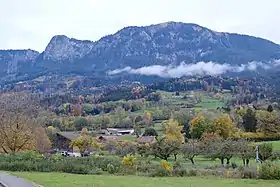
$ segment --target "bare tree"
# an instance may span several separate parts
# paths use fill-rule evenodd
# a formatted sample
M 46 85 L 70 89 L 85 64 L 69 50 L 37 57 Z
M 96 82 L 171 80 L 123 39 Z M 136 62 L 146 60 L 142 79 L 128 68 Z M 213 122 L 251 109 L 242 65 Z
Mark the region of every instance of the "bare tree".
M 182 152 L 183 156 L 185 159 L 189 159 L 193 165 L 195 164 L 194 160 L 195 156 L 197 156 L 201 153 L 201 149 L 200 142 L 196 140 L 189 140 L 182 148 Z
M 250 145 L 250 142 L 246 140 L 242 140 L 242 139 L 236 142 L 237 147 L 236 156 L 240 157 L 241 158 L 243 162 L 243 166 L 248 166 L 249 164 L 250 159 L 253 158 L 254 158 L 255 155 L 254 148 L 255 150 L 254 146 Z
M 182 146 L 182 142 L 177 140 L 170 140 L 166 138 L 156 138 L 156 142 L 151 144 L 151 154 L 155 156 L 156 157 L 166 160 L 173 154 L 175 156 L 180 149 L 181 144 Z M 176 161 L 176 156 L 175 159 Z
M 225 140 L 221 138 L 216 138 L 211 141 L 207 142 L 204 142 L 203 147 L 203 152 L 205 156 L 215 159 L 216 158 L 220 159 L 221 163 L 221 165 L 224 165 L 224 161 L 226 160 L 226 164 L 229 165 L 230 163 L 230 159 L 234 156 L 238 154 L 238 142 L 234 140 L 230 139 Z

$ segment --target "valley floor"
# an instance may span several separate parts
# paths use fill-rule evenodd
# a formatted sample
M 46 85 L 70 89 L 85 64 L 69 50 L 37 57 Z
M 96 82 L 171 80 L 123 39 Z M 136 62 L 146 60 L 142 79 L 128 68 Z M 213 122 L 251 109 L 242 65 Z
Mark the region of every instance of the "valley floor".
M 274 187 L 279 186 L 279 181 L 246 180 L 222 179 L 212 177 L 206 178 L 193 177 L 183 178 L 154 178 L 131 176 L 121 176 L 99 175 L 79 175 L 60 173 L 35 173 L 19 172 L 15 172 L 11 174 L 30 180 L 46 187 L 77 187 L 75 186 L 84 187 L 132 187 L 130 186 L 139 187 L 198 187 L 240 187 L 238 186 L 247 187 Z

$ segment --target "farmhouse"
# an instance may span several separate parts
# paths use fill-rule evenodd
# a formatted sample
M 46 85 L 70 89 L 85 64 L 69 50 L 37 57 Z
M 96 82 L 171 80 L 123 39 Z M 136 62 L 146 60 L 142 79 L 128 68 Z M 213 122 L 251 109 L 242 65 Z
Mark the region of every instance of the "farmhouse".
M 61 150 L 64 150 L 73 152 L 73 147 L 70 146 L 70 142 L 73 140 L 74 140 L 80 136 L 80 133 L 70 132 L 56 132 L 56 147 Z
M 70 146 L 71 141 L 77 139 L 80 135 L 81 137 L 81 132 L 78 132 L 73 131 L 69 132 L 56 132 L 54 133 L 55 137 L 56 147 L 57 149 L 62 150 L 73 152 L 74 148 Z M 124 129 L 110 128 L 106 128 L 108 129 L 103 129 L 96 132 L 98 136 L 96 138 L 98 142 L 104 142 L 112 140 L 119 140 L 119 136 L 133 135 L 134 134 L 134 130 L 132 129 Z
M 108 131 L 110 135 L 120 135 L 118 136 L 127 135 L 133 135 L 134 133 L 134 129 L 125 129 L 111 128 L 107 128 L 106 130 Z

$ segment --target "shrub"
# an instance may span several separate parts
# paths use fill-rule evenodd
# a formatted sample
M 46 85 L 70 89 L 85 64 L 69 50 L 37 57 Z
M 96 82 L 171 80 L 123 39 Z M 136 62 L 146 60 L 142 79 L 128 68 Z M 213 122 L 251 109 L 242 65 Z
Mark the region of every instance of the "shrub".
M 186 168 L 178 167 L 180 168 L 175 168 L 173 171 L 172 175 L 175 176 L 181 177 L 188 176 L 188 172 Z
M 277 152 L 273 152 L 272 155 L 272 157 L 270 158 L 272 161 L 279 160 L 280 158 L 280 153 L 278 150 Z
M 198 174 L 198 170 L 196 169 L 190 169 L 187 174 L 189 176 L 197 176 Z
M 127 141 L 123 141 L 125 142 L 120 142 L 118 146 L 116 148 L 116 154 L 123 157 L 124 156 L 131 154 L 135 154 L 137 151 L 137 145 L 134 143 Z
M 167 160 L 162 160 L 161 163 L 162 169 L 163 167 L 166 171 L 170 172 L 173 171 L 173 166 L 166 161 Z
M 166 177 L 170 175 L 170 174 L 165 168 L 159 167 L 160 168 L 156 168 L 155 171 L 151 172 L 149 176 L 152 177 Z
M 239 166 L 238 171 L 240 175 L 240 178 L 245 179 L 256 179 L 257 177 L 257 170 L 256 168 L 240 167 Z
M 147 142 L 146 144 L 138 144 L 137 147 L 137 152 L 141 157 L 145 156 L 143 157 L 148 157 L 150 153 L 150 146 Z
M 65 158 L 60 154 L 53 154 L 48 158 L 55 161 L 63 160 Z
M 62 172 L 79 174 L 100 173 L 100 170 L 110 173 L 114 173 L 121 172 L 122 166 L 121 160 L 113 157 L 99 157 L 69 158 L 61 158 L 57 159 L 54 155 L 54 157 L 37 159 L 37 158 L 24 157 L 19 154 L 14 155 L 0 155 L 0 170 L 13 171 L 22 171 L 45 172 Z
M 109 163 L 106 168 L 106 172 L 107 170 L 109 174 L 113 174 L 117 173 L 120 169 L 119 166 L 112 163 Z
M 140 160 L 138 159 L 136 160 L 137 164 L 136 162 L 137 167 L 137 171 L 143 173 L 151 173 L 155 171 L 157 167 L 158 168 L 162 166 L 159 166 L 159 165 L 155 163 L 150 161 L 151 160 Z
M 143 136 L 158 136 L 158 135 L 157 131 L 153 128 L 149 128 L 145 129 L 145 130 L 143 134 Z
M 129 155 L 125 156 L 124 155 L 122 162 L 125 166 L 129 166 L 134 167 L 136 164 L 136 160 L 135 162 L 136 158 L 133 156 Z
M 62 169 L 61 172 L 69 173 L 78 174 L 88 174 L 90 171 L 91 170 L 89 166 L 81 164 L 82 165 L 66 164 L 68 165 L 64 165 L 61 169 Z
M 114 157 L 95 157 L 97 158 L 93 158 L 92 161 L 95 166 L 102 169 L 104 171 L 108 171 L 109 173 L 116 172 L 116 170 L 119 170 L 120 172 L 122 164 L 120 160 Z
M 37 160 L 45 159 L 44 158 L 44 156 L 43 156 L 37 152 L 33 151 L 25 151 L 21 153 L 16 153 L 4 154 L 0 155 L 0 160 L 2 161 L 6 161 L 10 162 L 18 160 L 19 161 Z
M 43 159 L 44 157 L 43 155 L 37 152 L 33 151 L 25 151 L 20 155 L 22 155 L 22 159 L 25 160 L 30 160 L 39 159 Z
M 271 134 L 266 134 L 262 132 L 244 132 L 238 131 L 240 132 L 236 132 L 233 136 L 234 138 L 238 139 L 242 138 L 240 139 L 247 139 L 249 141 L 259 142 L 266 141 L 276 141 L 280 140 L 280 134 L 274 133 L 276 134 L 270 133 Z
M 263 164 L 262 164 L 259 169 L 259 173 L 258 174 L 260 179 L 269 180 L 280 180 L 280 165 L 272 162 L 267 162 Z

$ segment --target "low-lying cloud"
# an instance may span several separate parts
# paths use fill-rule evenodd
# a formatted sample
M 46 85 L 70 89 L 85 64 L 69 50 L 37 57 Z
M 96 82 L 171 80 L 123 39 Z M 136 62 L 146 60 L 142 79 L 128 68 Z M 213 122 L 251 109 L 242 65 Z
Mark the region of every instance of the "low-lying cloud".
M 126 67 L 121 69 L 117 69 L 107 72 L 109 76 L 110 75 L 114 75 L 122 73 L 136 74 L 140 75 L 153 76 L 157 76 L 167 78 L 178 78 L 183 76 L 206 75 L 220 75 L 228 72 L 237 73 L 245 71 L 255 71 L 260 68 L 261 69 L 270 69 L 280 65 L 280 60 L 277 60 L 265 63 L 253 61 L 246 64 L 238 65 L 234 66 L 226 63 L 225 64 L 221 64 L 210 61 L 211 62 L 199 62 L 195 63 L 187 64 L 183 62 L 177 66 L 171 65 L 167 66 L 155 65 L 142 67 L 134 69 L 130 67 Z

